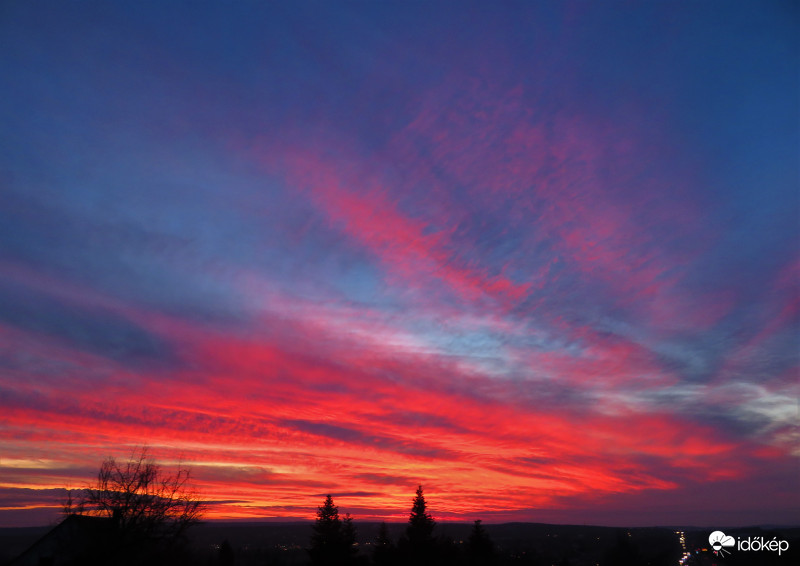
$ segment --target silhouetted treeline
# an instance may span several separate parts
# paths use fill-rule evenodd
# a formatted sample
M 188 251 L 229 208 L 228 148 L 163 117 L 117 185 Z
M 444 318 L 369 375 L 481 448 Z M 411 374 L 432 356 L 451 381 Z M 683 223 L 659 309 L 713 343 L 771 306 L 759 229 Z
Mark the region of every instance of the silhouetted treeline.
M 634 558 L 627 550 L 632 549 L 638 554 L 637 564 L 643 566 L 677 565 L 681 557 L 681 548 L 674 528 L 642 528 L 622 529 L 607 527 L 524 523 L 480 524 L 494 544 L 494 566 L 520 565 L 531 566 L 570 565 L 575 566 L 608 566 Z M 206 522 L 189 529 L 187 556 L 178 558 L 169 564 L 201 566 L 309 566 L 310 558 L 308 552 L 312 528 L 309 522 L 278 523 Z M 800 564 L 800 529 L 769 529 L 748 528 L 730 531 L 735 536 L 759 536 L 789 540 L 790 550 L 779 557 L 776 553 L 740 553 L 725 556 L 725 565 L 757 564 L 758 566 Z M 406 532 L 408 522 L 381 524 L 377 522 L 359 521 L 357 516 L 354 521 L 359 558 L 372 565 L 383 530 L 383 540 L 396 547 L 399 540 Z M 43 529 L 0 529 L 0 565 L 5 565 L 50 530 Z M 434 537 L 452 541 L 461 565 L 470 566 L 471 558 L 468 544 L 475 527 L 474 523 L 436 522 Z M 691 550 L 708 546 L 709 529 L 686 530 L 687 545 Z M 692 557 L 687 566 L 706 566 L 723 563 L 708 552 Z
M 420 566 L 454 565 L 491 566 L 494 562 L 494 544 L 479 520 L 475 522 L 471 533 L 465 545 L 463 540 L 456 541 L 452 538 L 436 533 L 436 522 L 428 511 L 423 489 L 419 486 L 413 500 L 408 522 L 404 531 L 396 542 L 391 536 L 386 524 L 382 523 L 374 540 L 364 545 L 368 552 L 362 552 L 356 540 L 356 531 L 352 518 L 348 515 L 340 521 L 338 508 L 329 494 L 318 510 L 308 550 L 311 566 L 351 566 L 372 564 L 376 566 L 399 566 L 409 564 Z
M 325 498 L 309 531 L 308 523 L 197 524 L 184 531 L 187 536 L 180 541 L 162 536 L 166 531 L 157 528 L 149 537 L 139 536 L 135 545 L 127 543 L 138 530 L 122 529 L 115 513 L 108 517 L 73 514 L 43 536 L 32 536 L 15 547 L 15 541 L 4 540 L 0 531 L 0 566 L 38 566 L 42 564 L 91 566 L 97 564 L 231 566 L 505 566 L 513 565 L 606 566 L 657 566 L 677 564 L 685 550 L 693 551 L 685 562 L 687 566 L 708 566 L 716 559 L 701 549 L 707 545 L 708 531 L 686 529 L 686 549 L 679 542 L 678 532 L 664 528 L 619 529 L 606 527 L 552 525 L 525 523 L 485 525 L 479 519 L 471 523 L 437 523 L 429 509 L 423 490 L 420 485 L 412 498 L 407 523 L 358 523 L 347 513 L 341 516 L 331 494 Z M 765 534 L 790 541 L 790 551 L 782 557 L 759 555 L 760 564 L 799 563 L 800 529 L 779 529 L 761 532 L 758 528 L 742 530 L 743 535 Z M 745 564 L 756 555 L 741 554 L 725 558 L 730 565 Z
M 626 529 L 607 527 L 521 523 L 489 524 L 438 522 L 434 525 L 433 538 L 438 548 L 434 563 L 444 566 L 472 566 L 476 564 L 490 564 L 494 566 L 622 566 L 634 564 L 638 566 L 677 566 L 681 557 L 681 549 L 675 529 L 665 528 L 640 528 Z M 314 532 L 308 523 L 280 524 L 263 524 L 221 526 L 210 524 L 196 527 L 203 542 L 229 539 L 236 555 L 235 566 L 310 566 L 310 536 Z M 418 564 L 400 553 L 399 541 L 406 536 L 410 523 L 387 523 L 361 522 L 356 519 L 353 523 L 356 533 L 357 552 L 354 557 L 355 564 L 373 565 L 414 566 Z M 742 533 L 787 539 L 790 543 L 790 551 L 779 557 L 776 553 L 741 553 L 724 557 L 726 566 L 749 565 L 763 566 L 800 563 L 800 529 L 782 529 L 771 531 L 744 529 Z M 702 529 L 686 535 L 692 550 L 707 546 L 709 529 Z M 709 552 L 691 556 L 686 566 L 709 566 L 722 563 Z M 199 566 L 218 566 L 219 549 L 194 562 Z M 493 554 L 488 561 L 480 553 L 482 530 L 493 546 Z

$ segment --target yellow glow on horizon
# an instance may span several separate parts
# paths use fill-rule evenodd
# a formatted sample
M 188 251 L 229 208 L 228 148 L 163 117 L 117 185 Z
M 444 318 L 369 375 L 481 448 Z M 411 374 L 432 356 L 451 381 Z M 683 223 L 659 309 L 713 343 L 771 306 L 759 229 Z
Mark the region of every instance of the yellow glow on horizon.
M 19 468 L 42 469 L 50 469 L 64 467 L 63 463 L 48 459 L 34 459 L 12 458 L 0 458 L 0 468 Z

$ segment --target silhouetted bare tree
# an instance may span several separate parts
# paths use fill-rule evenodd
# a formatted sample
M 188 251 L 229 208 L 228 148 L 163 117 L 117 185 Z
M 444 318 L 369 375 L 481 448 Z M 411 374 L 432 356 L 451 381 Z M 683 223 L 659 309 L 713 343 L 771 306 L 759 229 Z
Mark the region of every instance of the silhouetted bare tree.
M 156 544 L 162 549 L 179 541 L 187 529 L 201 520 L 205 507 L 197 495 L 189 486 L 190 471 L 181 465 L 175 472 L 169 472 L 150 459 L 146 448 L 142 448 L 122 465 L 113 458 L 108 458 L 102 463 L 96 482 L 87 488 L 69 491 L 62 511 L 66 515 L 73 514 L 106 517 L 112 522 L 118 548 L 142 549 Z

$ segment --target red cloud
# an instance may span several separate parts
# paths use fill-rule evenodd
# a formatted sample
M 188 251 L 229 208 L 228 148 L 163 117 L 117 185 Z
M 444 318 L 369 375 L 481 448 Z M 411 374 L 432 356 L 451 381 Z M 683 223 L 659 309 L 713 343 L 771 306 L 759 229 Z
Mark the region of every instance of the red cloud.
M 8 446 L 19 446 L 19 455 L 29 454 L 34 446 L 77 444 L 84 449 L 59 453 L 59 466 L 87 466 L 87 460 L 99 460 L 112 446 L 129 445 L 148 442 L 162 459 L 183 457 L 196 464 L 195 474 L 200 489 L 209 499 L 234 502 L 212 505 L 212 516 L 254 516 L 271 511 L 306 517 L 314 511 L 305 493 L 346 490 L 357 476 L 361 491 L 373 493 L 344 501 L 350 508 L 393 509 L 406 505 L 408 486 L 422 481 L 436 492 L 438 508 L 447 516 L 560 505 L 560 498 L 589 499 L 601 494 L 678 488 L 678 479 L 689 473 L 695 479 L 748 473 L 736 454 L 737 444 L 719 438 L 712 429 L 695 426 L 667 415 L 579 413 L 475 396 L 463 385 L 458 365 L 430 355 L 405 355 L 401 361 L 381 351 L 370 351 L 370 364 L 349 363 L 365 353 L 357 343 L 343 349 L 340 361 L 287 350 L 254 337 L 236 338 L 174 322 L 168 339 L 183 353 L 185 366 L 178 375 L 138 374 L 125 379 L 71 384 L 69 390 L 36 391 L 24 384 L 6 386 L 18 396 L 4 407 L 6 424 L 0 436 Z M 45 487 L 79 483 L 85 476 L 36 472 L 37 479 L 18 480 Z M 465 508 L 463 503 L 476 484 L 489 495 L 483 509 Z M 370 478 L 370 473 L 399 479 L 400 485 Z M 62 350 L 63 363 L 74 364 L 81 360 Z M 309 337 L 321 342 L 328 338 L 308 328 Z M 464 382 L 472 387 L 479 378 L 473 375 Z

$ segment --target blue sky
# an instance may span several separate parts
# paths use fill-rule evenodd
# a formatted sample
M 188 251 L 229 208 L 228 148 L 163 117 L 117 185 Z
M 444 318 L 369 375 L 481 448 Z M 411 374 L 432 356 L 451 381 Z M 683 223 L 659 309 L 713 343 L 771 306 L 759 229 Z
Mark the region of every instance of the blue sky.
M 583 516 L 601 524 L 796 522 L 800 508 L 797 485 L 798 313 L 798 11 L 790 2 L 624 3 L 173 3 L 11 2 L 0 11 L 0 198 L 0 384 L 1 524 L 36 524 L 57 511 L 52 490 L 87 480 L 105 455 L 123 456 L 144 442 L 165 462 L 182 455 L 193 463 L 201 490 L 226 503 L 213 508 L 214 517 L 311 517 L 322 492 L 362 493 L 337 503 L 361 517 L 401 517 L 409 491 L 422 482 L 444 519 L 574 521 Z M 484 509 L 464 508 L 478 484 L 486 490 Z

